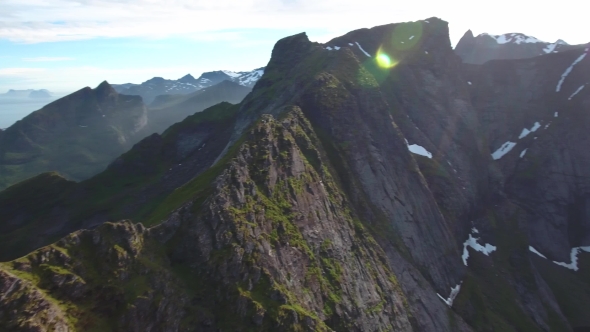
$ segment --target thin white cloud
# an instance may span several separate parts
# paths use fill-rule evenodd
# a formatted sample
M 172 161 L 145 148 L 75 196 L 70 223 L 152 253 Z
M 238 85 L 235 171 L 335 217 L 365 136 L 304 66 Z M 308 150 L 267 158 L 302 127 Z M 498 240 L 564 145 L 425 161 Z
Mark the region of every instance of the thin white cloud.
M 27 77 L 31 75 L 36 75 L 38 74 L 46 71 L 46 69 L 42 68 L 28 68 L 25 67 L 21 68 L 0 68 L 0 77 L 16 77 L 18 78 L 23 77 Z
M 66 61 L 70 61 L 75 60 L 75 58 L 69 57 L 34 57 L 30 58 L 23 58 L 22 61 L 29 62 L 49 62 Z
M 465 0 L 419 0 L 406 2 L 374 0 L 254 0 L 228 1 L 192 0 L 169 0 L 165 2 L 156 0 L 2 0 L 3 11 L 0 21 L 0 38 L 18 42 L 33 43 L 94 38 L 135 37 L 159 38 L 171 36 L 190 36 L 194 38 L 206 38 L 211 36 L 210 32 L 239 29 L 329 29 L 335 31 L 344 31 L 394 22 L 422 19 L 432 16 L 437 16 L 449 21 L 455 30 L 453 34 L 460 37 L 467 28 L 480 32 L 488 31 L 498 33 L 511 32 L 517 30 L 550 40 L 558 37 L 570 39 L 584 39 L 586 16 L 585 11 L 570 11 L 571 7 L 577 7 L 579 0 L 563 0 L 558 8 L 536 8 L 534 15 L 527 17 L 531 7 L 528 2 L 515 2 L 511 0 L 498 0 L 483 12 L 474 11 L 464 12 L 468 8 L 473 8 L 472 2 Z

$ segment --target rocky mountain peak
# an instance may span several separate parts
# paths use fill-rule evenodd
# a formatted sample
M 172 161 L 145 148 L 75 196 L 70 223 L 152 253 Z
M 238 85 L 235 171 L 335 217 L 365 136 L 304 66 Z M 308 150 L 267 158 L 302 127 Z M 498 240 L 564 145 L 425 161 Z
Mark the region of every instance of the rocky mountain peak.
M 105 80 L 97 86 L 94 90 L 98 97 L 99 96 L 103 96 L 116 95 L 117 93 L 111 85 Z
M 470 29 L 466 31 L 462 38 L 463 39 L 471 39 L 475 38 L 471 29 Z
M 188 83 L 192 83 L 197 80 L 190 74 L 187 74 L 178 80 L 179 82 Z
M 498 35 L 494 35 L 486 33 L 480 34 L 475 38 L 469 29 L 455 47 L 456 54 L 460 56 L 464 62 L 472 64 L 481 64 L 490 60 L 519 59 L 530 58 L 551 53 L 556 53 L 578 48 L 583 47 L 580 45 L 569 45 L 560 39 L 553 43 L 549 43 L 528 35 L 521 33 L 509 33 Z
M 558 39 L 555 43 L 555 44 L 568 45 L 569 45 L 568 43 L 561 39 Z
M 312 45 L 306 33 L 303 32 L 298 34 L 280 39 L 275 45 L 271 54 L 271 59 L 267 67 L 272 67 L 278 65 L 288 64 L 289 62 L 298 61 L 299 58 L 309 50 Z
M 204 79 L 210 80 L 212 81 L 219 82 L 224 79 L 228 79 L 230 77 L 223 71 L 219 70 L 217 71 L 205 72 L 201 74 L 197 80 L 200 81 Z
M 154 77 L 144 82 L 144 84 L 161 84 L 165 82 L 166 80 L 164 78 L 160 77 Z

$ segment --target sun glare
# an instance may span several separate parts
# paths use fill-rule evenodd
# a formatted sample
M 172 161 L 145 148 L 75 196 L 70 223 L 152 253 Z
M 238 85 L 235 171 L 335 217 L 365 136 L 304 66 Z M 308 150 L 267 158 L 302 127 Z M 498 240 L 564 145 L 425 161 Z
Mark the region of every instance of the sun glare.
M 377 56 L 377 61 L 380 67 L 382 67 L 389 68 L 391 64 L 391 60 L 387 54 L 382 53 Z
M 394 59 L 393 59 L 387 54 L 380 49 L 378 49 L 376 57 L 376 61 L 379 67 L 386 69 L 394 67 L 397 63 Z

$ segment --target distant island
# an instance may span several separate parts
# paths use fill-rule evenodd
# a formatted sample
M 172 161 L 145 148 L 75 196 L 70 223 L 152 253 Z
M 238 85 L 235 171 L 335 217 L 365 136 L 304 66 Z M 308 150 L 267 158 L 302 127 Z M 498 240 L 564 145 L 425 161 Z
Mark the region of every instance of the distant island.
M 0 97 L 7 98 L 20 98 L 43 99 L 48 99 L 53 97 L 49 91 L 45 89 L 36 90 L 32 89 L 22 90 L 18 90 L 10 89 L 7 93 L 1 94 L 0 93 Z

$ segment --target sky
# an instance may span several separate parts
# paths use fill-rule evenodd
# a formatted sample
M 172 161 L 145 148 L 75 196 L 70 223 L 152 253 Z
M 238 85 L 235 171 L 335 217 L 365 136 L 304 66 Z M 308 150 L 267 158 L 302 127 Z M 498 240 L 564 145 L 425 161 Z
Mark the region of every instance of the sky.
M 435 16 L 449 22 L 451 43 L 455 45 L 468 28 L 476 35 L 484 32 L 494 34 L 521 32 L 549 42 L 562 39 L 571 44 L 588 43 L 590 38 L 587 32 L 587 11 L 581 9 L 579 0 L 561 0 L 558 5 L 533 5 L 528 1 L 501 0 L 484 2 L 461 0 L 414 0 L 410 1 L 356 0 L 137 0 L 0 0 L 0 93 L 13 89 L 45 89 L 61 93 L 72 92 L 87 86 L 94 87 L 104 80 L 114 83 L 140 83 L 155 76 L 176 79 L 189 73 L 196 77 L 205 71 L 220 70 L 246 71 L 267 65 L 274 43 L 280 38 L 306 31 L 311 41 L 324 42 L 352 30 L 390 23 L 420 20 Z

